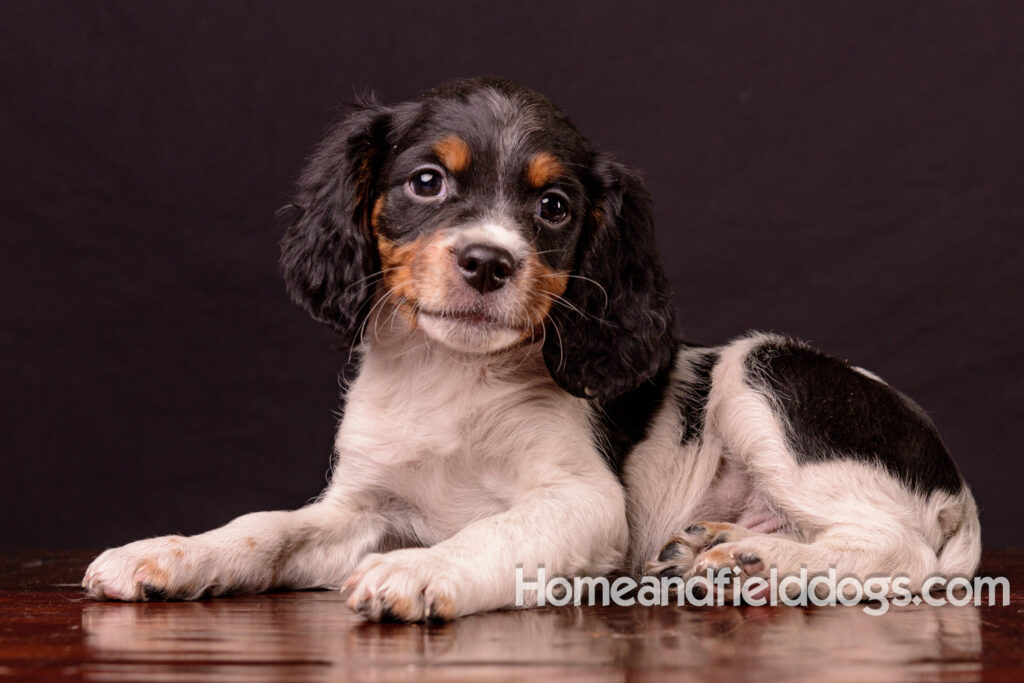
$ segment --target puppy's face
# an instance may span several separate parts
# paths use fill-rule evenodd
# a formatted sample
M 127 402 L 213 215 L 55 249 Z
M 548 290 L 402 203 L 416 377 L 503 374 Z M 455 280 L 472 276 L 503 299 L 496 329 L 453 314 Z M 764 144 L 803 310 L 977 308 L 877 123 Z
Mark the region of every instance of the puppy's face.
M 398 134 L 383 165 L 372 199 L 370 228 L 378 250 L 382 275 L 381 296 L 430 337 L 460 351 L 493 352 L 529 339 L 541 339 L 548 316 L 567 289 L 577 241 L 590 205 L 592 152 L 577 132 L 543 101 L 508 97 L 487 89 L 473 89 L 457 99 L 430 97 L 420 104 L 415 121 Z
M 548 98 L 499 78 L 448 82 L 413 101 L 390 106 L 365 101 L 325 137 L 302 175 L 295 202 L 281 212 L 287 225 L 280 264 L 292 299 L 351 341 L 374 313 L 388 307 L 431 338 L 460 351 L 489 354 L 531 340 L 540 340 L 545 363 L 556 382 L 572 394 L 591 397 L 614 397 L 667 367 L 672 357 L 672 311 L 655 246 L 648 195 L 638 175 L 595 150 Z

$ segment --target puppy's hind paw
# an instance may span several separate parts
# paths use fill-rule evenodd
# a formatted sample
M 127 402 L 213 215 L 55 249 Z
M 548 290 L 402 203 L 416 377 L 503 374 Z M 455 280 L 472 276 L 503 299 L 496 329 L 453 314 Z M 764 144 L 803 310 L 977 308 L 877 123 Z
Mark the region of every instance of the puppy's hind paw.
M 748 530 L 730 523 L 714 522 L 699 522 L 688 527 L 670 538 L 667 544 L 663 546 L 656 557 L 646 564 L 645 574 L 663 577 L 683 577 L 691 571 L 698 556 L 715 546 L 741 538 L 750 534 Z

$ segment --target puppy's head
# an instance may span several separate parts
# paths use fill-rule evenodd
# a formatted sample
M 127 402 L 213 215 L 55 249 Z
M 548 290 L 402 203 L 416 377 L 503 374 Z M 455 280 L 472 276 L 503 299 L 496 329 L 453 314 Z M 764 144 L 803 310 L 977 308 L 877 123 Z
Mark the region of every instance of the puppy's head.
M 546 364 L 558 384 L 575 395 L 599 398 L 615 396 L 649 378 L 669 363 L 672 350 L 672 311 L 654 242 L 649 197 L 638 175 L 596 151 L 548 99 L 504 80 L 475 79 L 449 82 L 408 103 L 385 107 L 372 101 L 360 103 L 321 143 L 300 179 L 297 200 L 282 212 L 287 228 L 282 244 L 282 270 L 292 298 L 351 342 L 374 306 L 390 306 L 431 338 L 451 348 L 470 353 L 493 353 L 521 343 L 541 342 Z

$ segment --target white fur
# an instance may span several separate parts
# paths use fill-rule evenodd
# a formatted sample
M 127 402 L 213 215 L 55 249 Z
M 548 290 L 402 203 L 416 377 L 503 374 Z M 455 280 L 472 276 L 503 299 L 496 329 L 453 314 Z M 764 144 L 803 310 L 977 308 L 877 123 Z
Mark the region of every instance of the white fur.
M 433 613 L 449 617 L 511 605 L 515 596 L 515 567 L 522 564 L 528 576 L 543 564 L 549 576 L 606 573 L 620 566 L 628 543 L 623 490 L 592 443 L 589 404 L 560 390 L 548 376 L 536 346 L 523 346 L 498 354 L 466 354 L 447 348 L 405 325 L 400 316 L 391 316 L 368 346 L 359 375 L 350 388 L 335 446 L 337 461 L 329 487 L 316 503 L 294 512 L 254 513 L 201 536 L 149 539 L 105 552 L 92 563 L 83 582 L 92 596 L 126 600 L 144 599 L 144 584 L 154 585 L 170 596 L 191 598 L 206 593 L 340 585 L 347 579 L 351 605 L 373 619 L 388 611 L 402 619 L 421 619 Z
M 452 230 L 444 243 L 454 246 L 478 243 L 505 249 L 517 259 L 522 259 L 528 256 L 531 247 L 515 226 L 515 222 L 503 211 L 495 211 L 487 220 L 474 225 L 462 226 L 457 230 Z
M 772 337 L 756 334 L 723 347 L 713 374 L 702 435 L 683 444 L 676 396 L 668 396 L 644 440 L 630 454 L 620 485 L 594 446 L 591 405 L 558 389 L 545 369 L 537 343 L 494 353 L 469 353 L 453 349 L 436 335 L 408 327 L 401 316 L 380 312 L 358 376 L 350 388 L 335 447 L 337 461 L 329 487 L 315 503 L 294 512 L 256 512 L 199 536 L 153 538 L 103 552 L 89 567 L 83 584 L 95 598 L 145 600 L 147 584 L 174 598 L 276 588 L 345 587 L 351 606 L 369 618 L 451 617 L 513 604 L 515 567 L 522 564 L 528 577 L 544 564 L 548 577 L 606 573 L 628 565 L 640 573 L 668 540 L 699 520 L 727 522 L 733 538 L 713 550 L 730 560 L 752 552 L 784 573 L 835 566 L 842 576 L 910 576 L 915 587 L 929 574 L 972 574 L 980 554 L 980 529 L 971 492 L 916 494 L 882 470 L 859 461 L 837 459 L 816 464 L 797 464 L 768 400 L 744 381 L 744 362 L 754 348 Z M 693 380 L 693 353 L 682 352 L 676 361 L 675 380 Z M 694 570 L 712 562 L 709 552 L 688 558 Z
M 429 337 L 458 352 L 473 354 L 482 350 L 490 354 L 508 348 L 523 338 L 523 331 L 503 324 L 486 322 L 473 324 L 421 311 L 417 315 L 417 324 Z
M 730 542 L 716 547 L 716 556 L 727 555 L 731 560 L 748 553 L 764 559 L 765 567 L 776 566 L 780 574 L 797 573 L 802 566 L 814 572 L 836 567 L 838 574 L 863 578 L 908 576 L 915 590 L 928 575 L 973 575 L 980 559 L 980 532 L 974 500 L 966 486 L 956 496 L 938 490 L 927 495 L 915 493 L 883 470 L 854 459 L 837 459 L 801 465 L 787 445 L 778 417 L 766 398 L 745 381 L 745 360 L 758 345 L 781 338 L 755 334 L 722 347 L 720 360 L 713 371 L 703 438 L 698 442 L 679 446 L 678 417 L 674 410 L 662 409 L 648 439 L 630 456 L 624 476 L 628 495 L 634 572 L 656 562 L 659 549 L 671 536 L 681 534 L 687 526 L 701 520 L 736 523 Z M 685 375 L 690 362 L 685 352 L 677 362 L 676 375 Z M 706 566 L 697 556 L 692 569 L 698 572 Z
M 733 540 L 710 550 L 729 560 L 750 553 L 788 573 L 802 566 L 817 570 L 836 565 L 844 575 L 910 574 L 917 583 L 930 573 L 971 574 L 979 563 L 980 533 L 975 504 L 966 486 L 958 495 L 914 493 L 883 470 L 855 460 L 835 459 L 816 464 L 797 464 L 770 400 L 744 382 L 744 364 L 751 350 L 771 337 L 754 335 L 725 346 L 714 372 L 701 436 L 683 443 L 678 404 L 682 397 L 669 395 L 648 429 L 647 438 L 630 453 L 620 483 L 596 447 L 594 406 L 561 390 L 550 377 L 532 326 L 517 328 L 510 312 L 523 306 L 525 292 L 514 283 L 490 295 L 485 312 L 505 314 L 452 317 L 453 311 L 478 311 L 479 297 L 469 290 L 449 292 L 439 308 L 416 310 L 414 326 L 382 296 L 372 310 L 361 368 L 346 397 L 345 416 L 336 435 L 334 476 L 318 501 L 299 510 L 252 513 L 199 536 L 150 538 L 104 552 L 88 568 L 83 584 L 93 597 L 144 600 L 151 589 L 176 598 L 277 588 L 343 587 L 351 606 L 370 618 L 450 617 L 512 604 L 517 564 L 530 576 L 543 563 L 548 577 L 601 574 L 628 566 L 642 572 L 669 540 L 700 520 L 728 524 Z M 490 119 L 479 122 L 494 132 L 498 177 L 520 177 L 520 154 L 530 136 L 546 124 L 532 109 L 493 88 L 481 90 Z M 493 211 L 440 236 L 449 256 L 473 241 L 503 248 L 521 261 L 531 249 L 514 217 L 520 211 L 497 182 Z M 694 380 L 693 352 L 681 351 L 674 370 L 674 380 Z M 689 569 L 709 564 L 711 555 L 692 556 Z

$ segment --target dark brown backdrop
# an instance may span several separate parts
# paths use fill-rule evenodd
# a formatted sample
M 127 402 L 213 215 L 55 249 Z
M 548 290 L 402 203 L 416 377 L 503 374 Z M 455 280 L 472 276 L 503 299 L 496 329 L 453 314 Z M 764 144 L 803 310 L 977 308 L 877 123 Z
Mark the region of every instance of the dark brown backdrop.
M 344 358 L 329 335 L 288 303 L 276 270 L 278 235 L 272 220 L 312 145 L 354 89 L 373 85 L 385 100 L 399 100 L 448 77 L 489 73 L 512 77 L 552 96 L 597 143 L 645 171 L 656 199 L 659 236 L 687 334 L 718 342 L 752 328 L 787 331 L 875 371 L 913 396 L 934 416 L 981 504 L 988 544 L 1021 543 L 1022 329 L 1022 16 L 1017 3 L 676 3 L 630 7 L 587 2 L 415 3 L 368 3 L 2 3 L 0 54 L 0 435 L 0 546 L 99 547 L 157 533 L 199 531 L 251 510 L 299 506 L 323 486 L 338 401 L 337 371 Z

